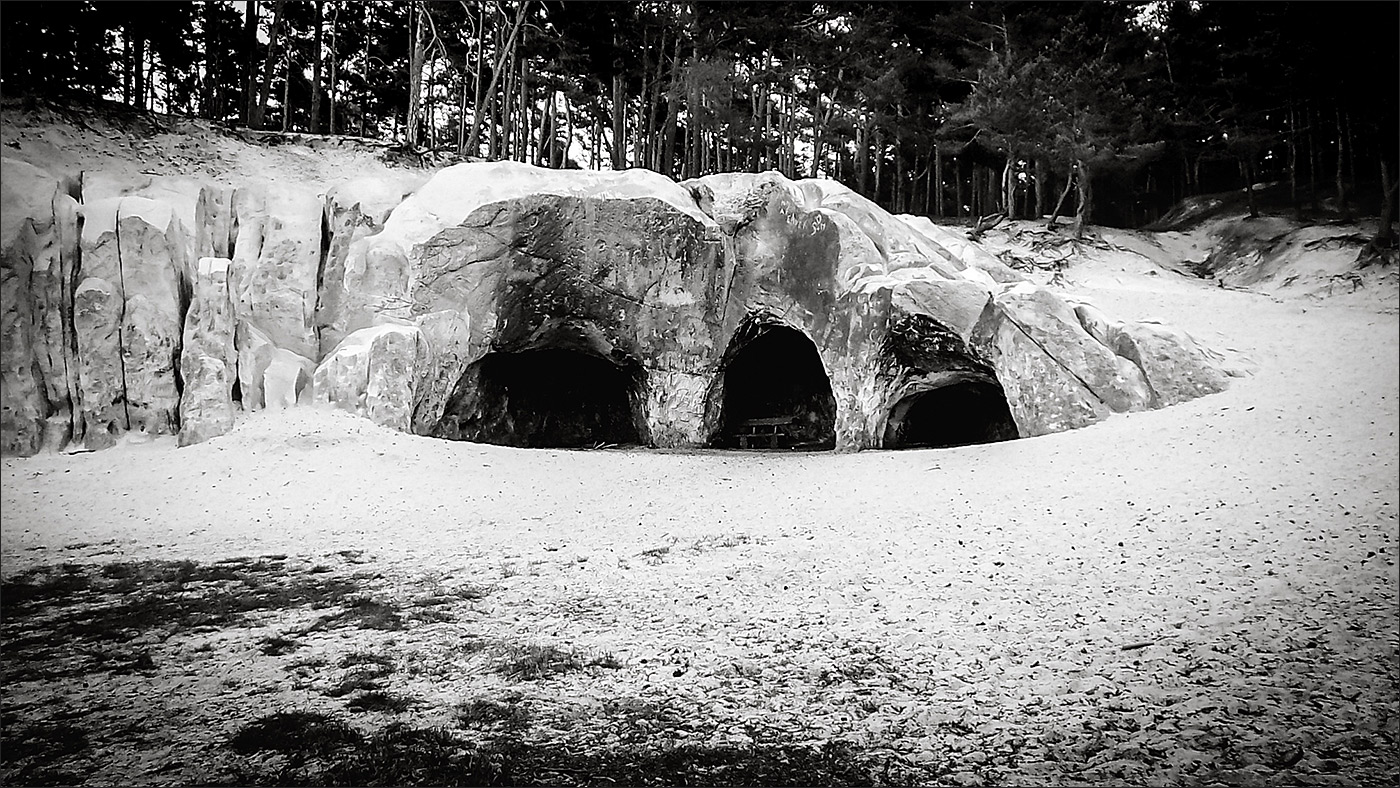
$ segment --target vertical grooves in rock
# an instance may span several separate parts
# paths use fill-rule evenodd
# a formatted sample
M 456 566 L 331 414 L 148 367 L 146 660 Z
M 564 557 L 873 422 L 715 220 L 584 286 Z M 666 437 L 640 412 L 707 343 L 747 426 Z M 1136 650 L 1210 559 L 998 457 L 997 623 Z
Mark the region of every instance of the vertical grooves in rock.
M 330 194 L 323 195 L 319 256 L 315 281 L 315 291 L 310 320 L 310 324 L 315 355 L 311 360 L 319 364 L 322 357 L 321 340 L 322 324 L 322 298 L 324 291 L 324 280 L 332 242 L 331 203 Z
M 86 430 L 81 407 L 81 388 L 79 380 L 80 371 L 75 326 L 76 290 L 81 278 L 81 239 L 84 220 L 82 213 L 75 205 L 72 209 L 74 220 L 70 230 L 73 234 L 71 239 L 60 237 L 62 245 L 59 250 L 61 301 L 61 333 L 65 371 L 65 384 L 68 390 L 70 413 L 70 425 L 69 444 L 81 441 Z M 81 205 L 81 180 L 75 179 L 66 182 L 68 196 Z M 70 250 L 70 239 L 72 256 L 68 261 L 67 279 L 63 279 L 64 261 Z M 55 210 L 55 222 L 59 218 Z
M 118 351 L 117 355 L 121 376 L 121 391 L 123 411 L 126 417 L 127 429 L 131 428 L 125 364 L 125 356 L 126 350 L 123 328 L 127 303 L 124 273 L 123 256 L 120 233 L 120 224 L 122 216 L 120 201 L 115 212 L 114 230 L 117 247 L 117 268 L 121 297 L 120 309 L 116 326 L 118 343 Z

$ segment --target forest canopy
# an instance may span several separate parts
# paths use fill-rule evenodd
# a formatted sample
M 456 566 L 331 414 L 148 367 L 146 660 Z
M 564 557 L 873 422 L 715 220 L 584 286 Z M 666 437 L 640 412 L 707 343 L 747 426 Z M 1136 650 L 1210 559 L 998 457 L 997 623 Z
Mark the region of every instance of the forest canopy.
M 137 110 L 199 117 L 230 126 L 374 138 L 410 148 L 559 168 L 649 168 L 679 179 L 720 171 L 780 170 L 785 176 L 836 178 L 893 211 L 949 217 L 1078 213 L 1080 220 L 1132 226 L 1150 222 L 1182 197 L 1226 191 L 1270 190 L 1298 213 L 1376 211 L 1397 177 L 1400 3 L 1050 2 L 879 3 L 605 2 L 475 0 L 248 0 L 244 2 L 137 2 L 5 3 L 0 87 L 6 100 L 30 96 L 118 102 Z

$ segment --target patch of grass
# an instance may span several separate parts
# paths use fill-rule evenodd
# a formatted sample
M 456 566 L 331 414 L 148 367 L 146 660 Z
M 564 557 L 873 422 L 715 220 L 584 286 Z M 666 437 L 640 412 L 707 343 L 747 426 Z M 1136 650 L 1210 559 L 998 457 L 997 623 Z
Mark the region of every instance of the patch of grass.
M 268 656 L 282 656 L 302 647 L 302 642 L 280 636 L 263 637 L 259 642 L 259 651 Z
M 727 534 L 709 535 L 698 538 L 690 547 L 691 550 L 698 553 L 716 549 L 729 548 L 757 542 L 747 534 L 739 533 L 737 534 Z
M 0 724 L 0 738 L 4 741 L 0 748 L 1 782 L 12 785 L 59 786 L 81 784 L 85 777 L 74 761 L 82 757 L 89 745 L 87 731 L 61 717 L 77 716 L 69 714 L 41 721 L 20 723 L 15 715 L 7 713 Z
M 456 721 L 464 727 L 477 727 L 501 725 L 508 729 L 521 729 L 529 722 L 530 716 L 527 708 L 523 705 L 521 696 L 512 694 L 498 700 L 487 698 L 476 698 L 460 704 L 456 708 Z
M 609 651 L 588 660 L 587 665 L 591 667 L 600 667 L 608 669 L 621 669 L 626 665 Z
M 511 644 L 503 647 L 495 669 L 497 673 L 515 680 L 538 680 L 552 676 L 583 669 L 586 662 L 573 650 L 564 650 L 554 646 L 533 644 L 523 645 Z
M 340 666 L 347 668 L 365 666 L 370 666 L 381 671 L 375 675 L 386 675 L 393 672 L 395 664 L 394 659 L 386 655 L 367 651 L 355 651 L 347 654 L 340 660 Z
M 284 669 L 290 672 L 294 672 L 302 674 L 307 674 L 324 667 L 328 664 L 324 656 L 314 655 L 299 658 L 287 664 Z
M 460 599 L 471 601 L 483 599 L 490 595 L 494 589 L 490 587 L 472 584 L 468 584 L 453 589 L 451 593 L 455 596 Z
M 59 677 L 111 669 L 111 660 L 87 659 L 59 661 L 77 652 L 103 656 L 117 646 L 147 634 L 226 627 L 245 623 L 249 615 L 260 611 L 329 606 L 360 598 L 360 579 L 310 574 L 285 565 L 285 555 L 257 558 L 234 558 L 207 565 L 186 561 L 147 561 L 89 565 L 66 564 L 32 569 L 0 584 L 6 612 L 0 630 L 4 668 L 0 677 L 13 681 L 17 670 L 32 672 L 39 663 L 47 663 L 42 671 Z M 376 609 L 360 609 L 356 620 L 373 626 L 393 621 L 386 612 Z M 137 654 L 125 669 L 147 669 Z
M 268 751 L 277 751 L 291 756 L 294 760 L 327 755 L 340 749 L 361 744 L 364 736 L 346 723 L 323 713 L 306 711 L 290 711 L 271 714 L 244 725 L 228 742 L 229 748 L 242 755 Z
M 670 545 L 663 545 L 646 549 L 639 554 L 644 558 L 648 564 L 657 565 L 664 562 L 666 556 L 671 550 Z
M 462 638 L 458 645 L 458 649 L 464 654 L 476 654 L 487 650 L 496 645 L 496 641 L 486 638 L 475 636 L 467 636 Z
M 333 687 L 323 693 L 328 696 L 338 698 L 357 692 L 375 692 L 381 690 L 381 686 L 376 680 L 376 676 L 369 673 L 357 672 L 346 677 Z
M 366 651 L 356 651 L 345 655 L 341 660 L 340 666 L 349 670 L 346 676 L 337 684 L 323 693 L 331 697 L 343 697 L 356 692 L 379 692 L 382 688 L 377 680 L 396 672 L 395 661 L 388 656 Z
M 407 696 L 375 690 L 361 693 L 347 702 L 347 709 L 357 712 L 392 712 L 397 713 L 405 711 L 417 704 L 415 699 Z
M 531 742 L 514 732 L 479 743 L 467 742 L 446 728 L 416 728 L 397 722 L 360 741 L 341 737 L 314 751 L 322 756 L 315 767 L 270 775 L 245 773 L 246 781 L 310 785 L 632 785 L 641 786 L 708 785 L 759 786 L 786 785 L 852 786 L 881 785 L 913 786 L 931 783 L 930 774 L 893 757 L 875 758 L 846 743 L 830 742 L 815 747 L 782 742 L 759 742 L 746 746 L 684 744 L 671 746 L 626 746 L 581 752 L 572 747 Z
M 345 609 L 339 613 L 323 616 L 305 630 L 306 633 L 337 628 L 351 628 L 385 630 L 393 631 L 406 629 L 406 625 L 398 607 L 391 604 L 363 596 L 358 596 L 344 601 Z
M 488 786 L 517 784 L 508 771 L 508 757 L 489 748 L 480 748 L 460 741 L 446 728 L 417 728 L 395 723 L 378 732 L 346 758 L 334 760 L 318 777 L 318 784 L 379 786 L 408 785 L 477 785 Z
M 98 664 L 104 669 L 118 675 L 136 673 L 146 673 L 156 670 L 156 664 L 148 649 L 137 649 L 133 651 L 118 649 L 99 653 L 93 655 Z
M 408 614 L 411 621 L 416 624 L 426 624 L 450 622 L 456 620 L 456 616 L 445 610 L 435 607 L 417 607 L 410 610 Z
M 12 719 L 7 719 L 3 727 L 3 746 L 0 750 L 0 763 L 7 765 L 26 763 L 29 768 L 39 768 L 84 751 L 88 747 L 87 734 L 83 729 L 65 721 L 48 721 L 16 726 Z

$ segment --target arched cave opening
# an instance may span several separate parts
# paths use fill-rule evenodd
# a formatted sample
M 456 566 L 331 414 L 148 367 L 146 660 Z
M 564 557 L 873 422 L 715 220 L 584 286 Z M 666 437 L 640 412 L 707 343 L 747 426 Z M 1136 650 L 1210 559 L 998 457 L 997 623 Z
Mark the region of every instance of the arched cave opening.
M 803 449 L 832 449 L 835 445 L 836 404 L 830 383 L 815 345 L 799 331 L 782 325 L 766 325 L 727 359 L 723 367 L 723 395 L 719 430 L 713 441 L 714 445 L 724 448 Z
M 476 412 L 480 417 L 465 423 L 462 438 L 480 442 L 534 448 L 575 448 L 611 444 L 641 444 L 645 425 L 642 403 L 644 376 L 639 365 L 617 363 L 591 353 L 557 347 L 511 352 L 490 353 L 478 362 Z
M 944 448 L 1015 439 L 1019 434 L 1001 386 L 992 380 L 960 378 L 950 381 L 936 387 L 915 392 L 903 398 L 892 408 L 885 430 L 883 446 L 888 449 L 917 448 Z

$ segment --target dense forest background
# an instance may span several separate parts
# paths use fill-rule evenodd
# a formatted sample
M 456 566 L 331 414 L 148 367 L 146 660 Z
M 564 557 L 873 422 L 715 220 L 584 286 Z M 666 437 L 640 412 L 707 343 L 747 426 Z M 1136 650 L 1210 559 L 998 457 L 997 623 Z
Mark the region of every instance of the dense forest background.
M 5 97 L 36 96 L 114 100 L 139 110 L 189 115 L 249 128 L 372 137 L 416 149 L 449 149 L 462 156 L 523 161 L 549 167 L 650 168 L 680 179 L 718 171 L 777 169 L 789 177 L 834 177 L 894 211 L 942 217 L 1076 215 L 1080 221 L 1133 227 L 1150 222 L 1183 197 L 1229 191 L 1305 216 L 1370 214 L 1393 202 L 1400 137 L 1400 3 L 1072 2 L 1040 3 L 585 2 L 477 0 L 250 0 L 243 2 L 126 2 L 4 3 L 1 88 Z

